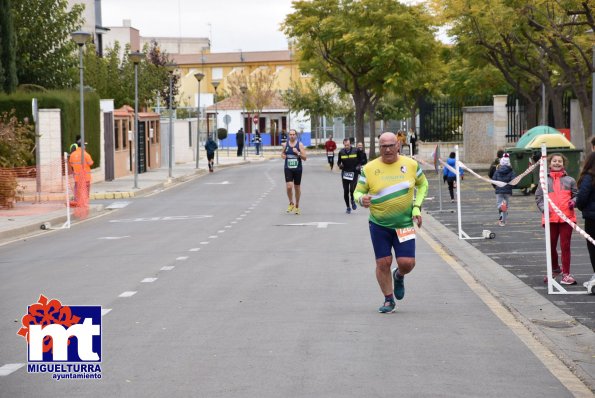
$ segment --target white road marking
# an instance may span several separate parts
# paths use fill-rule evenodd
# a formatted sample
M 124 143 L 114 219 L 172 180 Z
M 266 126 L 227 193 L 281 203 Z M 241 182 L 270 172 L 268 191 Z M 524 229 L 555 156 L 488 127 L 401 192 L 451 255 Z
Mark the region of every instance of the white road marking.
M 200 248 L 193 248 L 188 251 L 192 252 L 195 252 L 200 251 Z
M 119 209 L 123 208 L 127 206 L 132 202 L 128 201 L 116 201 L 118 202 L 114 202 L 107 206 L 106 209 Z
M 217 183 L 211 182 L 212 183 L 207 183 L 205 184 L 212 185 L 227 185 L 231 184 L 227 181 L 222 181 L 224 182 Z
M 0 367 L 0 376 L 6 376 L 12 373 L 25 365 L 24 363 L 16 363 L 12 364 L 7 364 Z
M 211 215 L 189 215 L 185 216 L 175 216 L 153 217 L 143 217 L 127 219 L 110 220 L 110 222 L 115 223 L 143 222 L 168 221 L 179 221 L 200 219 L 205 218 L 209 218 L 214 217 Z
M 211 239 L 215 239 L 219 237 L 216 235 L 212 235 L 208 237 Z
M 231 224 L 237 224 L 237 221 L 232 221 Z
M 176 267 L 174 266 L 164 266 L 159 270 L 166 271 L 170 271 L 174 269 Z
M 228 226 L 223 227 L 228 229 L 231 228 L 231 225 L 226 225 Z
M 210 243 L 207 241 L 202 241 L 204 242 L 200 242 L 200 244 L 204 245 L 208 245 Z
M 329 224 L 330 225 L 343 225 L 346 223 L 326 222 L 312 222 L 308 223 L 299 223 L 287 224 L 283 224 L 281 225 L 288 226 L 317 226 L 317 228 L 327 228 Z
M 176 260 L 179 261 L 183 261 L 189 258 L 187 257 L 189 256 L 179 256 L 181 257 L 177 257 Z
M 101 311 L 101 316 L 105 316 L 106 315 L 113 310 L 109 308 L 102 308 Z
M 101 237 L 97 239 L 101 240 L 116 240 L 128 238 L 131 236 L 127 235 L 126 236 L 122 236 L 106 237 Z
M 127 298 L 125 297 L 131 297 L 137 293 L 137 291 L 126 291 L 124 292 L 117 297 Z
M 218 233 L 223 233 L 226 231 L 224 230 L 219 230 Z
M 143 278 L 145 279 L 141 280 L 141 283 L 151 283 L 155 282 L 158 278 Z

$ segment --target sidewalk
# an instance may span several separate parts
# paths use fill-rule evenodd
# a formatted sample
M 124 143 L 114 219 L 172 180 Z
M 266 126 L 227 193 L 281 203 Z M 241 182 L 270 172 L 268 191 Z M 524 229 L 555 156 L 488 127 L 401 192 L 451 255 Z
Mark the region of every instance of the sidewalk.
M 172 167 L 172 175 L 170 179 L 168 167 L 152 170 L 138 174 L 137 181 L 138 188 L 134 189 L 134 175 L 132 174 L 109 181 L 93 183 L 91 187 L 89 217 L 99 214 L 104 210 L 104 205 L 92 202 L 102 200 L 114 200 L 140 197 L 160 189 L 186 181 L 207 174 L 208 170 L 206 157 L 200 157 L 198 170 L 194 161 L 189 163 L 177 164 Z M 27 203 L 18 203 L 16 208 L 0 213 L 0 244 L 22 237 L 44 233 L 44 228 L 52 228 L 59 227 L 67 221 L 66 210 L 64 206 L 44 203 L 39 204 Z M 237 158 L 235 150 L 230 150 L 228 157 L 225 149 L 219 152 L 219 164 L 215 163 L 215 172 L 219 169 L 248 163 L 259 162 L 278 157 L 278 152 L 268 152 L 263 156 L 256 156 L 251 149 L 245 160 L 243 156 Z M 71 223 L 79 220 L 71 217 Z

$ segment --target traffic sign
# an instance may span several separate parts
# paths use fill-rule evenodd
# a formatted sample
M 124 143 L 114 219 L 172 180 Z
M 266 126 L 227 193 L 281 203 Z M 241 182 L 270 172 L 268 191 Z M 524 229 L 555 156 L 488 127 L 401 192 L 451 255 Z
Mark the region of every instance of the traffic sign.
M 259 120 L 258 114 L 257 116 L 256 114 L 253 118 L 253 122 L 255 125 L 258 124 Z

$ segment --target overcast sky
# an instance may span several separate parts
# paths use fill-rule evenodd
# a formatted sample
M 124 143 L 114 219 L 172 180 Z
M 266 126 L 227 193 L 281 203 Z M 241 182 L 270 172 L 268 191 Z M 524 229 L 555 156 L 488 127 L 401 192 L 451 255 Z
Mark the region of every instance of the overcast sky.
M 211 37 L 211 48 L 213 52 L 253 51 L 266 50 L 287 50 L 287 40 L 279 28 L 286 15 L 292 12 L 291 0 L 102 0 L 102 17 L 104 26 L 122 26 L 122 19 L 130 19 L 132 27 L 139 29 L 141 36 L 190 37 Z

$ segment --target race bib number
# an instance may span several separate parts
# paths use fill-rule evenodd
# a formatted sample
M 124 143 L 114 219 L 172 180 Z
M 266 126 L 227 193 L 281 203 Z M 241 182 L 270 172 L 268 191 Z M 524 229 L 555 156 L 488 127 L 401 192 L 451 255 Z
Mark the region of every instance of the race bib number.
M 294 169 L 298 167 L 298 159 L 288 159 L 287 162 L 288 168 L 293 169 Z
M 414 227 L 410 227 L 408 228 L 404 228 L 396 229 L 396 232 L 399 242 L 402 243 L 412 239 L 416 238 L 415 232 L 415 228 Z
M 353 172 L 343 172 L 343 179 L 351 181 L 355 178 L 354 177 L 355 173 Z

